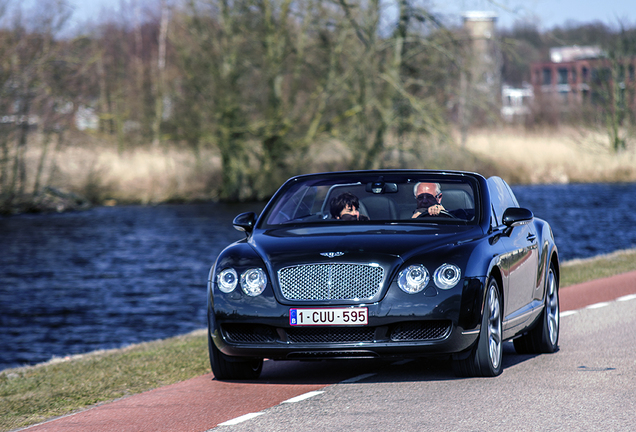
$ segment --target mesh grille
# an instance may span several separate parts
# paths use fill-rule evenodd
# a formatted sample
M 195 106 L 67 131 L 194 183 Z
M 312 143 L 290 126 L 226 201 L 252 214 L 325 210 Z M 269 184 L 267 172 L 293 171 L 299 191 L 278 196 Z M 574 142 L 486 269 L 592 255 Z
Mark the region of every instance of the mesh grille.
M 245 324 L 227 324 L 222 326 L 222 329 L 227 339 L 234 342 L 243 343 L 254 343 L 273 342 L 277 340 L 278 336 L 274 328 L 267 326 L 260 326 Z
M 406 341 L 429 340 L 440 339 L 446 337 L 450 331 L 451 325 L 449 321 L 423 321 L 421 322 L 407 322 L 396 325 L 391 333 L 391 340 L 396 341 Z
M 319 329 L 297 328 L 288 329 L 287 334 L 289 342 L 294 343 L 336 343 L 359 342 L 372 342 L 374 338 L 374 328 L 365 327 L 359 328 L 323 328 Z
M 288 300 L 354 300 L 371 299 L 377 294 L 381 287 L 384 271 L 382 267 L 359 264 L 311 264 L 283 268 L 278 271 L 279 282 L 283 296 Z

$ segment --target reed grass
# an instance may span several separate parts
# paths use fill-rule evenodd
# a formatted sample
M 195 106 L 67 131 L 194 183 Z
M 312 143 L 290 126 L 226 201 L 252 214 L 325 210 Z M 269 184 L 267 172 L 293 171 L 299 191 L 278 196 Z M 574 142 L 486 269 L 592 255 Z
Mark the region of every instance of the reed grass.
M 389 139 L 378 167 L 399 168 L 455 169 L 479 172 L 487 176 L 498 175 L 512 184 L 562 183 L 577 182 L 615 182 L 636 181 L 636 149 L 632 146 L 617 154 L 611 151 L 603 134 L 595 130 L 567 127 L 532 130 L 512 126 L 472 131 L 464 148 L 450 142 L 434 141 L 425 137 L 412 137 L 407 140 Z M 188 146 L 172 145 L 157 147 L 139 145 L 119 152 L 116 144 L 104 137 L 77 134 L 68 142 L 50 148 L 40 176 L 40 184 L 83 197 L 94 204 L 140 203 L 145 204 L 180 201 L 214 200 L 218 197 L 221 168 L 220 156 L 214 148 L 207 147 L 201 148 L 198 157 Z M 306 154 L 290 155 L 291 169 L 290 174 L 350 169 L 351 152 L 344 143 L 331 139 L 312 146 Z M 28 147 L 26 162 L 26 192 L 33 191 L 42 153 L 41 137 L 35 137 Z M 253 175 L 257 178 L 258 168 L 246 167 Z
M 511 183 L 524 184 L 614 182 L 629 182 L 636 181 L 636 149 L 632 146 L 619 153 L 615 153 L 610 149 L 606 135 L 599 131 L 564 126 L 557 129 L 546 128 L 535 130 L 529 130 L 518 127 L 508 127 L 492 130 L 476 130 L 468 137 L 466 148 L 476 154 L 491 159 L 499 168 L 509 167 L 515 174 L 505 179 Z

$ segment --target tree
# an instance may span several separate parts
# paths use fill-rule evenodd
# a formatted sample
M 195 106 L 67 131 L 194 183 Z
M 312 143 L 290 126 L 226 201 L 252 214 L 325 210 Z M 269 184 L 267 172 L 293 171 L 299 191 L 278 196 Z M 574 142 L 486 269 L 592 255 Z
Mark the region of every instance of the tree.
M 28 181 L 34 182 L 32 195 L 36 195 L 40 189 L 41 171 L 48 149 L 48 140 L 44 141 L 41 158 L 31 181 L 27 170 L 26 158 L 30 132 L 40 122 L 45 122 L 63 112 L 57 92 L 53 91 L 60 76 L 57 69 L 59 52 L 55 37 L 69 16 L 61 5 L 57 7 L 45 13 L 35 13 L 31 18 L 30 24 L 37 31 L 29 31 L 21 14 L 17 12 L 11 27 L 0 32 L 0 86 L 3 103 L 0 103 L 4 120 L 0 128 L 0 139 L 2 150 L 0 162 L 0 206 L 3 212 L 26 201 Z M 11 150 L 10 142 L 14 140 L 15 146 Z
M 606 45 L 607 58 L 604 67 L 600 68 L 593 77 L 593 92 L 595 96 L 595 101 L 602 114 L 610 143 L 610 147 L 615 153 L 624 150 L 633 125 L 630 121 L 634 118 L 635 91 L 634 84 L 634 68 L 636 64 L 636 30 L 629 31 L 622 27 L 610 43 Z
M 398 1 L 399 13 L 395 30 L 383 37 L 380 25 L 383 3 L 378 0 L 357 3 L 338 0 L 348 27 L 344 27 L 350 35 L 345 51 L 349 58 L 343 60 L 344 70 L 343 76 L 347 77 L 345 98 L 349 105 L 343 112 L 348 113 L 344 137 L 351 147 L 353 156 L 352 163 L 354 167 L 362 169 L 377 168 L 383 165 L 383 153 L 387 147 L 387 140 L 390 135 L 397 136 L 399 154 L 403 158 L 402 143 L 407 131 L 423 135 L 443 135 L 445 126 L 443 112 L 435 98 L 434 86 L 423 71 L 432 66 L 431 58 L 435 58 L 438 54 L 448 55 L 452 50 L 440 43 L 440 39 L 427 38 L 429 30 L 439 28 L 439 23 L 423 9 L 416 7 L 415 2 L 404 0 Z

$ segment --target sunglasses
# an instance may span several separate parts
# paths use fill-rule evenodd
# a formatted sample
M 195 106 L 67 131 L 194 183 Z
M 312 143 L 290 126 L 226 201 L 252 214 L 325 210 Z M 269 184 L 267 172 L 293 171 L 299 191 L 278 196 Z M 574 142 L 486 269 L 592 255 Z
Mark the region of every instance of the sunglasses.
M 429 193 L 422 193 L 416 196 L 418 207 L 418 208 L 429 207 L 435 205 L 439 204 L 438 203 L 439 198 L 441 198 L 442 194 L 440 193 L 436 195 L 435 196 Z
M 416 199 L 424 199 L 427 195 L 436 199 L 440 199 L 442 197 L 442 193 L 440 192 L 439 194 L 433 195 L 429 193 L 422 193 L 416 196 Z

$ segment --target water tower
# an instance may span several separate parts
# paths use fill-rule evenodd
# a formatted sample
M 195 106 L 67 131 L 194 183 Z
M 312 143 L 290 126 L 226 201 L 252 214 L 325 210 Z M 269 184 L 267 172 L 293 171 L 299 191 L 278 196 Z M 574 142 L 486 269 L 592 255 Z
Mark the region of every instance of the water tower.
M 461 79 L 459 120 L 462 133 L 462 143 L 465 143 L 465 136 L 471 125 L 482 125 L 492 122 L 494 114 L 499 112 L 499 99 L 501 83 L 501 55 L 497 39 L 495 26 L 497 18 L 496 13 L 481 11 L 471 11 L 462 14 L 463 22 L 463 30 L 467 39 L 467 49 L 463 64 Z

